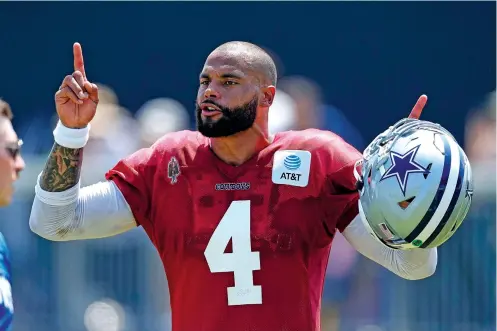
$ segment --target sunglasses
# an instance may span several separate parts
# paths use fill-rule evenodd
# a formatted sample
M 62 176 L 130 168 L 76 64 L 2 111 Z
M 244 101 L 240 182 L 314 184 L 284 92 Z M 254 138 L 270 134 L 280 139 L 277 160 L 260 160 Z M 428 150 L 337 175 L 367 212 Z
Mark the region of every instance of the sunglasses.
M 23 142 L 20 138 L 18 141 L 5 144 L 4 148 L 6 149 L 6 150 L 11 156 L 14 160 L 20 153 L 21 151 L 21 147 L 23 144 Z

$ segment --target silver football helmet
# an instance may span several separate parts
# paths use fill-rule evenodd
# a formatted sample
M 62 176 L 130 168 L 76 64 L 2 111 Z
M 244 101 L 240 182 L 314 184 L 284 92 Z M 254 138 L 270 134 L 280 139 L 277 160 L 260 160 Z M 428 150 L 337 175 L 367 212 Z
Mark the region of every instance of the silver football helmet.
M 374 237 L 387 246 L 399 249 L 428 248 L 440 246 L 454 234 L 466 216 L 471 205 L 473 192 L 471 167 L 464 152 L 450 133 L 439 125 L 430 122 L 412 119 L 403 119 L 378 136 L 366 149 L 355 168 L 355 173 L 360 193 L 359 210 L 366 227 Z M 361 175 L 356 169 L 361 168 Z

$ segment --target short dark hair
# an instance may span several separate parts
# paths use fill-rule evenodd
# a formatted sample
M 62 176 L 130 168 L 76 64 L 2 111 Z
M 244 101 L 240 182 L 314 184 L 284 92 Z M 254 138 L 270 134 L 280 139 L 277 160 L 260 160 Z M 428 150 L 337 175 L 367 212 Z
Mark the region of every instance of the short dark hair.
M 13 114 L 10 105 L 6 102 L 4 100 L 0 99 L 0 115 L 7 118 L 7 119 L 12 120 L 13 116 Z
M 248 42 L 240 41 L 231 41 L 223 44 L 217 47 L 216 50 L 228 50 L 232 48 L 241 48 L 252 54 L 252 61 L 256 62 L 258 69 L 263 74 L 264 74 L 268 82 L 272 85 L 276 85 L 278 79 L 277 76 L 277 70 L 276 65 L 270 54 L 261 47 L 252 43 Z

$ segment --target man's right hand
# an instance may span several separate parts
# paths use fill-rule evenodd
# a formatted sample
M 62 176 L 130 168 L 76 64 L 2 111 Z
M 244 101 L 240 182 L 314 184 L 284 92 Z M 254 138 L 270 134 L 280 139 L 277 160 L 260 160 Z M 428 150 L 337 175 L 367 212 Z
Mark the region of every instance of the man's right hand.
M 56 108 L 59 118 L 63 125 L 69 128 L 83 128 L 87 126 L 96 114 L 96 110 L 98 103 L 98 89 L 96 84 L 89 82 L 86 76 L 81 45 L 75 42 L 73 46 L 74 64 L 74 71 L 71 75 L 67 75 L 64 79 L 61 86 L 55 95 Z

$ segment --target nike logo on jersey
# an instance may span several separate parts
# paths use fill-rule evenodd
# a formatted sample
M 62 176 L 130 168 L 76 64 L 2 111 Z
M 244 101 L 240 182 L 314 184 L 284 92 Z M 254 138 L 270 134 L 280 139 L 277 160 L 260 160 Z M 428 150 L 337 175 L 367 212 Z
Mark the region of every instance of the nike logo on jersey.
M 272 181 L 276 184 L 283 184 L 292 186 L 305 187 L 308 185 L 309 179 L 311 156 L 310 151 L 294 150 L 283 150 L 281 151 L 277 151 L 274 155 L 272 174 Z

